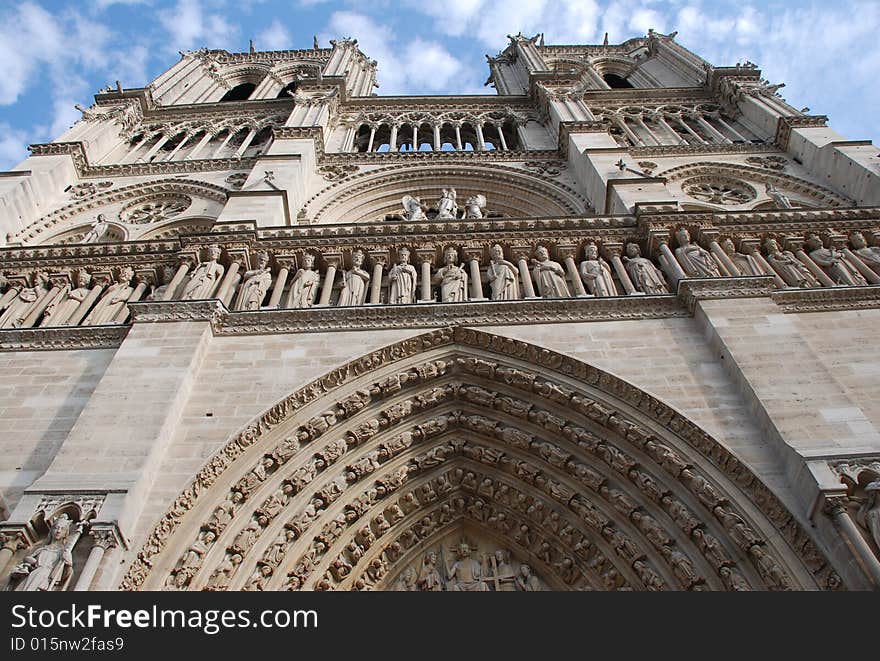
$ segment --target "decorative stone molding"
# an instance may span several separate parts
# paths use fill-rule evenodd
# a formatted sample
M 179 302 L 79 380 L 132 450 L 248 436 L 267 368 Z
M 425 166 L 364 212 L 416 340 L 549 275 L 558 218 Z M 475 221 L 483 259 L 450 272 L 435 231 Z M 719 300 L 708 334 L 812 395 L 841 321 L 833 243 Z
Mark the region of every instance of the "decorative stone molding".
M 219 325 L 220 319 L 228 313 L 224 304 L 215 298 L 206 300 L 174 301 L 147 301 L 128 303 L 132 321 L 136 323 L 192 321 L 211 321 L 214 325 Z
M 823 115 L 793 115 L 779 117 L 777 125 L 776 134 L 774 142 L 782 151 L 787 151 L 792 128 L 802 128 L 823 127 L 827 125 L 828 117 Z
M 129 330 L 129 326 L 77 326 L 65 328 L 46 328 L 4 329 L 0 330 L 0 351 L 64 350 L 75 349 L 106 349 L 119 347 Z
M 677 294 L 679 300 L 689 312 L 693 314 L 697 303 L 702 300 L 728 299 L 762 297 L 770 296 L 776 291 L 773 276 L 744 276 L 742 277 L 707 278 L 683 278 L 679 280 Z
M 777 290 L 772 293 L 772 299 L 781 309 L 785 313 L 819 312 L 843 310 L 875 309 L 880 307 L 880 285 L 856 287 L 846 286 L 808 289 L 793 289 Z

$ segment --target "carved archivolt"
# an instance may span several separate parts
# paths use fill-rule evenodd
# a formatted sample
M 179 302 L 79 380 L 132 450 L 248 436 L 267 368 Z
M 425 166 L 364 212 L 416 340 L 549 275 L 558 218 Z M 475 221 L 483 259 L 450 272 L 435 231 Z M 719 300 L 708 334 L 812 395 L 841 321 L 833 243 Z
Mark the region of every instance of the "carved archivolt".
M 441 188 L 450 186 L 456 188 L 463 200 L 467 195 L 481 193 L 490 200 L 493 211 L 509 217 L 555 216 L 560 215 L 583 214 L 588 201 L 572 188 L 550 177 L 516 168 L 496 165 L 440 165 L 427 163 L 423 166 L 401 165 L 376 169 L 350 176 L 325 188 L 309 200 L 304 207 L 305 215 L 315 222 L 370 221 L 382 220 L 386 214 L 398 214 L 402 195 L 409 194 L 428 199 L 439 195 Z
M 386 589 L 432 545 L 458 530 L 480 531 L 529 564 L 554 589 L 835 589 L 841 580 L 801 527 L 770 491 L 740 462 L 715 441 L 663 403 L 611 375 L 570 358 L 523 342 L 461 328 L 437 331 L 403 341 L 349 363 L 282 400 L 239 433 L 211 459 L 153 530 L 122 583 L 125 589 Z
M 793 176 L 759 167 L 741 164 L 700 162 L 680 166 L 655 174 L 672 182 L 695 177 L 729 180 L 746 180 L 763 184 L 771 184 L 779 188 L 794 193 L 798 200 L 803 200 L 808 206 L 825 207 L 839 207 L 854 206 L 851 201 L 829 189 Z

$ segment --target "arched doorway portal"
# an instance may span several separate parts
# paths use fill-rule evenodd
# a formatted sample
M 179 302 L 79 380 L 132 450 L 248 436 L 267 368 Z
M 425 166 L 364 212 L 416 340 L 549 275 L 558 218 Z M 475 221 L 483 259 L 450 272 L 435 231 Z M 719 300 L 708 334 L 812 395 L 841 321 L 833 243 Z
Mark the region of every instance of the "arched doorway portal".
M 339 368 L 279 402 L 239 433 L 209 462 L 156 527 L 122 583 L 126 589 L 255 590 L 400 589 L 767 590 L 837 588 L 841 582 L 829 563 L 786 509 L 753 473 L 709 436 L 662 402 L 609 374 L 571 358 L 529 344 L 470 329 L 442 329 L 394 344 Z

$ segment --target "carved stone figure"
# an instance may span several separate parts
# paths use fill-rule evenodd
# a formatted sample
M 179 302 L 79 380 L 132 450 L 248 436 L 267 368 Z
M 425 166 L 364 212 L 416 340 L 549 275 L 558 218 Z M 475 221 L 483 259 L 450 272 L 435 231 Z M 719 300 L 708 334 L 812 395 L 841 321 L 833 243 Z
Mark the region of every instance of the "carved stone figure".
M 82 325 L 92 325 L 109 324 L 122 317 L 123 309 L 134 290 L 130 285 L 134 272 L 131 267 L 126 266 L 120 269 L 117 275 L 117 281 L 106 289 L 101 299 L 84 320 Z
M 520 299 L 518 282 L 519 270 L 515 265 L 504 259 L 502 246 L 494 244 L 490 252 L 491 260 L 487 270 L 487 276 L 490 286 L 491 292 L 490 296 L 491 300 L 516 300 Z
M 791 252 L 781 250 L 776 240 L 772 238 L 767 238 L 764 244 L 768 262 L 785 282 L 791 287 L 802 288 L 815 287 L 819 285 L 818 281 L 802 262 Z
M 662 272 L 649 259 L 642 257 L 639 246 L 635 243 L 628 243 L 626 247 L 625 268 L 633 284 L 637 290 L 647 295 L 666 294 L 670 293 Z
M 77 288 L 65 287 L 48 306 L 44 312 L 40 327 L 63 326 L 67 320 L 79 307 L 82 302 L 90 293 L 91 275 L 83 269 L 77 275 Z
M 395 591 L 416 591 L 419 589 L 416 583 L 417 579 L 415 571 L 412 567 L 407 567 L 395 583 L 393 589 Z
M 516 579 L 516 588 L 520 591 L 540 591 L 542 590 L 539 579 L 532 574 L 530 566 L 526 564 L 520 565 L 520 571 Z
M 222 250 L 216 245 L 210 245 L 208 249 L 208 261 L 200 263 L 190 276 L 189 280 L 184 288 L 180 298 L 186 300 L 210 299 L 215 293 L 225 271 L 224 267 L 218 263 Z
M 597 244 L 590 242 L 585 247 L 585 261 L 581 262 L 579 270 L 580 276 L 591 294 L 598 297 L 617 296 L 617 291 L 613 279 L 611 268 L 605 260 L 599 256 Z
M 438 213 L 435 219 L 454 219 L 457 217 L 458 207 L 456 201 L 456 192 L 454 188 L 443 189 L 441 198 L 438 203 Z
M 444 253 L 444 266 L 439 269 L 433 279 L 433 285 L 440 285 L 441 302 L 453 302 L 464 301 L 468 300 L 467 285 L 467 273 L 464 267 L 457 264 L 458 258 L 457 250 L 450 247 Z
M 226 589 L 231 581 L 234 574 L 242 560 L 242 556 L 238 553 L 225 557 L 215 571 L 208 580 L 204 589 L 207 591 L 221 591 Z
M 34 286 L 21 288 L 15 298 L 11 301 L 6 309 L 0 317 L 0 328 L 17 328 L 21 327 L 31 310 L 48 293 L 50 284 L 49 276 L 45 273 L 39 272 L 34 275 Z
M 312 253 L 305 252 L 302 259 L 302 267 L 298 269 L 291 283 L 286 302 L 286 308 L 305 308 L 312 307 L 317 297 L 320 279 L 319 273 L 314 269 L 315 257 Z
M 729 256 L 731 260 L 743 276 L 753 276 L 764 275 L 763 270 L 753 255 L 741 253 L 736 251 L 734 243 L 732 239 L 726 238 L 720 244 L 724 252 Z
M 66 589 L 73 572 L 72 550 L 80 534 L 70 532 L 74 522 L 65 514 L 61 514 L 52 524 L 46 542 L 26 556 L 22 562 L 14 568 L 10 578 L 15 582 L 14 591 L 62 591 Z
M 776 208 L 783 209 L 790 209 L 794 207 L 788 197 L 778 190 L 773 184 L 768 182 L 765 185 L 766 194 L 772 199 Z
M 821 238 L 815 234 L 810 234 L 806 240 L 810 258 L 825 271 L 834 282 L 839 285 L 867 285 L 865 278 L 846 259 L 842 252 L 832 247 L 828 248 L 824 247 Z
M 880 247 L 876 246 L 868 246 L 864 236 L 861 232 L 855 232 L 850 236 L 850 240 L 852 247 L 852 252 L 860 258 L 871 269 L 880 274 Z
M 680 228 L 675 234 L 679 246 L 675 251 L 675 255 L 685 273 L 689 277 L 721 277 L 720 270 L 711 253 L 700 246 L 691 242 L 690 234 L 686 228 Z
M 481 563 L 470 556 L 472 552 L 468 543 L 462 541 L 457 548 L 458 559 L 447 570 L 448 584 L 449 591 L 488 591 L 488 587 L 483 580 Z
M 234 310 L 259 310 L 272 283 L 272 275 L 271 270 L 268 266 L 269 262 L 269 255 L 265 252 L 259 252 L 257 256 L 257 269 L 245 271 L 234 305 Z
M 533 267 L 533 276 L 537 286 L 538 295 L 543 298 L 571 297 L 565 281 L 565 271 L 559 263 L 551 260 L 547 248 L 539 245 L 535 250 L 535 257 L 532 261 Z
M 401 201 L 403 206 L 405 220 L 410 221 L 423 221 L 428 219 L 425 215 L 422 204 L 419 198 L 405 194 Z
M 363 305 L 366 299 L 367 285 L 370 279 L 369 273 L 362 268 L 364 260 L 364 253 L 360 250 L 355 250 L 352 254 L 352 268 L 344 272 L 342 278 L 342 286 L 338 302 L 338 306 L 350 306 Z
M 880 548 L 880 479 L 874 479 L 865 486 L 864 490 L 866 495 L 866 499 L 860 508 L 858 518 L 862 523 L 870 534 L 877 548 Z
M 151 301 L 162 301 L 165 293 L 170 285 L 175 273 L 174 269 L 168 265 L 163 265 L 162 268 L 162 284 L 157 287 L 153 287 L 151 293 L 147 296 L 146 300 Z
M 389 274 L 390 289 L 389 296 L 389 303 L 394 304 L 410 304 L 415 302 L 415 297 L 417 274 L 415 267 L 409 263 L 410 256 L 410 252 L 407 248 L 403 247 L 398 250 L 398 262 L 390 269 Z
M 109 222 L 107 222 L 104 214 L 99 214 L 88 232 L 83 237 L 81 241 L 84 244 L 100 242 L 110 228 Z
M 502 549 L 498 549 L 494 551 L 493 572 L 493 579 L 496 591 L 516 591 L 516 584 L 517 574 L 515 568 L 509 562 L 509 553 Z
M 469 197 L 466 201 L 466 205 L 465 219 L 479 219 L 483 217 L 483 211 L 485 208 L 487 201 L 484 195 L 479 194 Z

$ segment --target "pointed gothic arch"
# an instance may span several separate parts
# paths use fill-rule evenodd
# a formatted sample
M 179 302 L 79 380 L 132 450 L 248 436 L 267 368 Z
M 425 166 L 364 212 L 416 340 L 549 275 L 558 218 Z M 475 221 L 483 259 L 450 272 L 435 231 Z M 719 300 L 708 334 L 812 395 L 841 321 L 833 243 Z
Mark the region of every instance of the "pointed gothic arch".
M 211 459 L 156 526 L 121 584 L 125 589 L 386 589 L 420 569 L 427 552 L 455 539 L 506 547 L 513 559 L 534 568 L 543 586 L 552 589 L 833 589 L 841 586 L 836 571 L 787 509 L 751 471 L 710 436 L 662 402 L 618 378 L 575 359 L 527 343 L 470 329 L 437 330 L 393 344 L 338 368 L 282 400 L 240 431 Z M 458 585 L 447 573 L 445 557 L 441 585 Z

